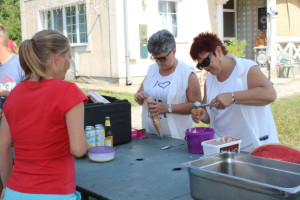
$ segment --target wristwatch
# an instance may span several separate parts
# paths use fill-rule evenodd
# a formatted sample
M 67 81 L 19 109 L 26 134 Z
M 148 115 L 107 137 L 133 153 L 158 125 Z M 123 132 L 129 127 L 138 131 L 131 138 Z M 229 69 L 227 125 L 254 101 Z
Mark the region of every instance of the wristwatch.
M 236 100 L 233 92 L 232 93 L 232 98 L 233 104 L 236 104 Z
M 172 113 L 172 106 L 173 105 L 169 104 L 168 109 L 168 113 Z

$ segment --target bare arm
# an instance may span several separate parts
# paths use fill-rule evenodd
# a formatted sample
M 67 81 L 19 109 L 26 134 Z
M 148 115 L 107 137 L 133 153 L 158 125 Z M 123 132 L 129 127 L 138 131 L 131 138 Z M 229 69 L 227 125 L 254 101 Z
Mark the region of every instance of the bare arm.
M 10 176 L 13 169 L 13 162 L 11 146 L 12 143 L 10 129 L 8 124 L 4 113 L 3 112 L 2 119 L 0 129 L 0 174 L 4 189 L 6 186 L 6 184 L 9 177 Z
M 233 91 L 236 101 L 237 104 L 250 105 L 258 105 L 256 106 L 266 105 L 276 100 L 277 96 L 277 94 L 274 88 L 271 83 L 267 78 L 261 71 L 258 66 L 252 66 L 249 71 L 247 75 L 247 80 L 248 90 L 240 91 Z M 210 103 L 210 108 L 211 106 L 218 102 L 216 106 L 217 109 L 223 109 L 229 106 L 233 103 L 232 98 L 232 94 L 230 93 L 224 93 L 217 95 Z
M 255 105 L 259 106 L 266 105 L 276 100 L 277 96 L 276 92 L 270 81 L 267 78 L 261 71 L 258 66 L 252 66 L 249 71 L 247 75 L 247 80 L 248 90 L 240 91 L 234 91 L 234 96 L 237 104 L 250 105 Z M 210 103 L 210 108 L 215 105 L 217 109 L 224 109 L 232 104 L 233 104 L 232 97 L 232 93 L 223 93 L 216 96 Z M 201 120 L 204 123 L 209 123 L 209 117 L 207 114 L 206 109 L 210 109 L 206 108 L 202 110 L 203 116 Z M 192 111 L 194 121 L 198 123 L 200 119 L 196 117 L 194 111 Z M 206 103 L 206 88 L 205 86 L 204 95 L 204 99 L 203 103 Z
M 87 143 L 84 131 L 84 106 L 83 102 L 81 102 L 68 111 L 65 116 L 66 118 L 66 122 L 69 136 L 70 144 L 70 150 L 71 154 L 75 156 L 80 157 L 86 153 L 87 149 Z
M 187 102 L 179 104 L 172 104 L 172 113 L 179 114 L 190 114 L 193 107 L 193 103 L 196 101 L 201 101 L 201 93 L 199 81 L 197 77 L 194 73 L 191 73 L 188 80 L 188 87 L 186 91 L 187 101 Z M 150 112 L 154 111 L 153 115 L 163 114 L 168 112 L 168 104 L 159 102 L 152 102 L 149 106 L 149 110 Z
M 277 94 L 274 88 L 271 83 L 264 74 L 263 74 L 258 66 L 254 66 L 252 67 L 251 67 L 248 73 L 247 78 L 248 90 L 242 91 L 234 92 L 235 97 L 238 104 L 251 105 L 266 105 L 276 100 L 277 96 Z

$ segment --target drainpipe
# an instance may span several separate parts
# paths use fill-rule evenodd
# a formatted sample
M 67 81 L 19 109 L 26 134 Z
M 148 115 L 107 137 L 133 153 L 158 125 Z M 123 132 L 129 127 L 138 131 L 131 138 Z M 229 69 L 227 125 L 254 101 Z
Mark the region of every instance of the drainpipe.
M 125 0 L 123 1 L 124 15 L 124 28 L 125 44 L 125 58 L 126 74 L 126 85 L 131 85 L 130 75 L 129 60 L 129 47 L 128 42 L 129 44 L 128 37 L 128 17 L 127 4 L 127 0 Z

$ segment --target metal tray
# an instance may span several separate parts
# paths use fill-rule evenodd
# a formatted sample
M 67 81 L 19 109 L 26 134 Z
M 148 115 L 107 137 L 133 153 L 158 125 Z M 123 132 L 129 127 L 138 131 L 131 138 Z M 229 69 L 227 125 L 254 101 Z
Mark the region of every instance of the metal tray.
M 243 154 L 230 152 L 225 152 L 227 153 L 216 154 L 209 156 L 204 156 L 199 159 L 182 164 L 183 166 L 188 167 L 191 195 L 194 199 L 217 200 L 233 200 L 237 199 L 250 200 L 254 200 L 295 199 L 300 200 L 300 165 L 292 163 L 285 162 Z

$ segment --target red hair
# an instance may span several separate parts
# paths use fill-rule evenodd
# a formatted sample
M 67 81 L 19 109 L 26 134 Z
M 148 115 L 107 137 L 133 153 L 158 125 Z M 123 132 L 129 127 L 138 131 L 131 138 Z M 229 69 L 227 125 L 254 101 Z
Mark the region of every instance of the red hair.
M 202 33 L 201 33 L 193 39 L 193 43 L 192 43 L 190 51 L 190 55 L 191 57 L 194 61 L 198 59 L 200 53 L 207 52 L 213 52 L 214 55 L 216 50 L 217 46 L 220 46 L 224 55 L 226 55 L 228 52 L 226 48 L 223 44 L 223 43 L 216 34 L 208 32 L 204 32 Z

